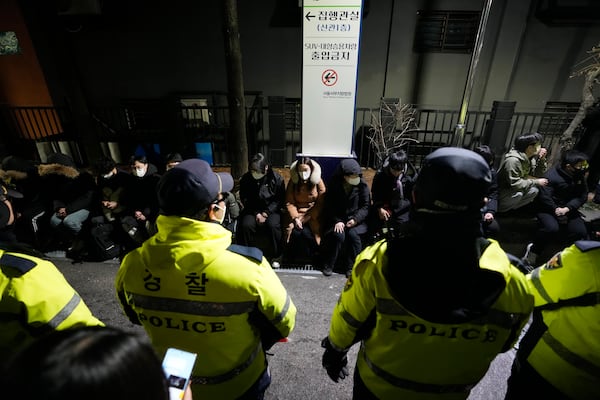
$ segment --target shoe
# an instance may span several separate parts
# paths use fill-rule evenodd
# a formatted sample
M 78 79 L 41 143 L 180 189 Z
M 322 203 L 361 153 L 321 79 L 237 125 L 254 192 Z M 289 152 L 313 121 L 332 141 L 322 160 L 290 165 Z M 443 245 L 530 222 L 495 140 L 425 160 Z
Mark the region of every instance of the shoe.
M 538 254 L 532 251 L 533 243 L 529 243 L 526 248 L 526 250 L 525 254 L 522 259 L 525 263 L 531 265 L 529 266 L 535 267 L 537 262 Z
M 323 275 L 326 276 L 331 276 L 333 272 L 333 271 L 332 267 L 328 265 L 324 265 L 322 271 Z
M 272 261 L 271 265 L 273 269 L 279 269 L 281 266 L 279 262 L 274 260 L 275 261 Z

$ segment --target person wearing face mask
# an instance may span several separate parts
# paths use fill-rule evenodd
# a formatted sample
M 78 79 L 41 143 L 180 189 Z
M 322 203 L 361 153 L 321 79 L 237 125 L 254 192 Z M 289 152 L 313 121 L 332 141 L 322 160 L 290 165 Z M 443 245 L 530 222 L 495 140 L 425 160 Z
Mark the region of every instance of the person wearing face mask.
M 104 222 L 112 222 L 118 220 L 126 209 L 122 203 L 123 192 L 131 181 L 131 175 L 117 168 L 117 165 L 113 159 L 109 157 L 103 157 L 97 161 L 95 166 L 98 195 L 100 202 L 101 214 L 105 220 Z
M 286 189 L 285 237 L 284 260 L 292 262 L 313 263 L 313 259 L 321 242 L 321 215 L 326 188 L 321 176 L 321 166 L 315 161 L 303 156 L 301 160 L 294 161 L 290 166 L 290 177 Z
M 169 346 L 200 354 L 191 377 L 192 390 L 199 399 L 263 399 L 271 380 L 266 353 L 277 341 L 289 335 L 295 325 L 296 307 L 276 274 L 260 250 L 232 244 L 230 231 L 221 226 L 225 211 L 222 193 L 233 190 L 233 177 L 226 172 L 214 173 L 207 162 L 199 159 L 188 159 L 166 172 L 160 180 L 157 189 L 161 214 L 157 217 L 158 232 L 124 257 L 116 278 L 116 291 L 123 310 L 131 321 L 144 327 L 157 353 L 162 356 Z
M 374 176 L 371 188 L 372 206 L 370 207 L 368 220 L 369 222 L 369 240 L 376 241 L 383 237 L 384 230 L 396 230 L 401 224 L 405 223 L 409 220 L 410 198 L 410 194 L 416 177 L 416 173 L 408 168 L 408 156 L 404 150 L 399 150 L 390 154 L 384 161 L 382 167 Z
M 539 192 L 540 188 L 548 184 L 548 180 L 542 177 L 547 169 L 547 150 L 540 146 L 543 138 L 540 133 L 529 133 L 517 137 L 511 150 L 505 154 L 500 164 L 498 171 L 499 199 L 498 197 L 498 212 L 505 212 L 518 209 L 528 205 L 534 201 Z
M 578 240 L 584 240 L 588 237 L 587 227 L 578 210 L 587 201 L 588 188 L 586 178 L 586 174 L 588 167 L 588 155 L 576 150 L 569 150 L 562 155 L 560 165 L 552 168 L 545 174 L 549 184 L 540 190 L 537 203 L 537 212 L 538 228 L 533 242 L 528 244 L 524 260 L 532 266 L 537 266 L 538 256 L 551 244 L 556 244 L 558 248 L 563 248 Z M 560 239 L 565 240 L 561 244 Z
M 122 227 L 129 237 L 126 247 L 129 249 L 137 247 L 146 239 L 150 236 L 155 233 L 155 221 L 158 214 L 158 200 L 156 192 L 156 186 L 160 178 L 156 166 L 150 163 L 145 156 L 136 155 L 131 158 L 130 163 L 133 177 L 130 183 L 124 191 L 122 201 L 126 208 L 124 217 L 121 219 Z
M 241 245 L 257 247 L 262 250 L 267 258 L 271 260 L 276 269 L 279 265 L 279 258 L 281 251 L 282 230 L 281 225 L 281 211 L 284 205 L 285 193 L 285 182 L 283 177 L 270 166 L 266 159 L 260 152 L 250 159 L 249 171 L 240 178 L 240 200 L 242 207 L 238 220 L 236 236 L 236 242 Z
M 363 245 L 361 236 L 367 232 L 367 219 L 370 203 L 370 192 L 367 184 L 362 177 L 361 167 L 355 159 L 348 158 L 341 160 L 328 184 L 324 202 L 324 209 L 322 214 L 323 234 L 320 256 L 322 273 L 326 276 L 332 275 L 333 269 L 337 267 L 347 276 L 351 275 L 354 260 L 361 250 Z

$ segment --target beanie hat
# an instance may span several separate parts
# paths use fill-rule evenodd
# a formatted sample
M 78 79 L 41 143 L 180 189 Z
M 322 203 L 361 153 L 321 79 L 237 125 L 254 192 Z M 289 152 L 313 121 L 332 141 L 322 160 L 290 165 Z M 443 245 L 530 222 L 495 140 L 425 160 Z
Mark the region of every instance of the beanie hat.
M 160 180 L 157 187 L 158 197 L 161 213 L 165 215 L 192 216 L 216 200 L 219 193 L 233 190 L 233 177 L 227 172 L 215 173 L 206 161 L 198 159 L 189 159 L 183 161 L 165 173 Z
M 417 212 L 440 213 L 455 213 L 473 211 L 479 212 L 492 180 L 491 171 L 486 161 L 478 154 L 470 150 L 460 148 L 446 147 L 434 151 L 425 158 L 415 184 L 415 207 Z

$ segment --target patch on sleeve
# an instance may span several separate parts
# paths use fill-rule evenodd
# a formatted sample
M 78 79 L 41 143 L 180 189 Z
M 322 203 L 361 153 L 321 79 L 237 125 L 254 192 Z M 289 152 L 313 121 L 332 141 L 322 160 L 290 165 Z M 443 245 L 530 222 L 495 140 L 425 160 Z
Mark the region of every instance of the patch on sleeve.
M 262 262 L 263 254 L 261 250 L 257 248 L 253 247 L 243 246 L 235 244 L 231 244 L 227 249 L 228 250 L 254 260 L 260 263 Z
M 575 246 L 582 252 L 586 252 L 592 250 L 600 248 L 600 242 L 598 241 L 588 241 L 583 240 L 575 242 Z
M 17 256 L 12 254 L 4 253 L 0 259 L 0 265 L 4 267 L 4 266 L 13 268 L 20 272 L 21 274 L 25 274 L 37 265 L 37 263 L 29 259 Z
M 544 265 L 544 269 L 550 270 L 551 269 L 557 269 L 562 267 L 562 261 L 561 252 L 559 252 L 550 258 L 550 260 Z

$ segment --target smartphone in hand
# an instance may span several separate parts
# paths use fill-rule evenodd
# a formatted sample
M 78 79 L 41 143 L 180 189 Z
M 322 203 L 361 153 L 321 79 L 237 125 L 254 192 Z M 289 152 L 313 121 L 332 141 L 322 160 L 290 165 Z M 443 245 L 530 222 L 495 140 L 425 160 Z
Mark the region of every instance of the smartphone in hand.
M 170 400 L 182 400 L 188 385 L 189 385 L 192 372 L 197 354 L 173 348 L 168 348 L 163 361 L 162 366 L 168 381 Z

